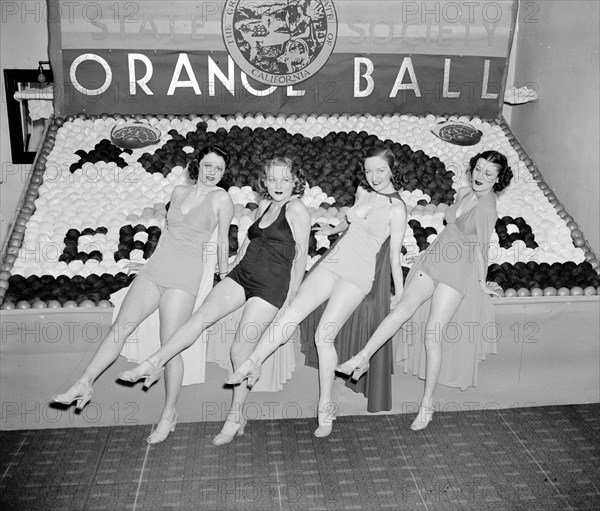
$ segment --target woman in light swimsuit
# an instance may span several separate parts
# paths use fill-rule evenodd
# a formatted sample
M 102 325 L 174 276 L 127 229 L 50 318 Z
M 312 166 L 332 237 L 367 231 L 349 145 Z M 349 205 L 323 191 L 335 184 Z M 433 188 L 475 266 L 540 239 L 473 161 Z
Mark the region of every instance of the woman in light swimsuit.
M 186 322 L 192 313 L 203 271 L 213 271 L 213 268 L 204 269 L 205 251 L 214 230 L 218 228 L 218 255 L 219 273 L 226 276 L 229 250 L 228 238 L 229 228 L 235 209 L 228 193 L 217 185 L 225 172 L 229 158 L 226 152 L 218 146 L 210 146 L 201 150 L 198 157 L 187 166 L 190 177 L 197 184 L 177 187 L 173 190 L 167 218 L 167 226 L 154 253 L 132 282 L 115 321 L 81 376 L 67 391 L 52 398 L 54 402 L 69 405 L 75 402 L 78 409 L 82 409 L 92 398 L 92 384 L 118 357 L 125 341 L 144 319 L 158 308 L 160 317 L 160 336 L 162 344 L 182 325 Z M 179 356 L 172 359 L 167 366 L 165 379 L 166 395 L 164 408 L 156 428 L 147 439 L 149 444 L 162 442 L 174 428 L 177 420 L 176 403 L 180 392 L 183 376 L 183 361 Z

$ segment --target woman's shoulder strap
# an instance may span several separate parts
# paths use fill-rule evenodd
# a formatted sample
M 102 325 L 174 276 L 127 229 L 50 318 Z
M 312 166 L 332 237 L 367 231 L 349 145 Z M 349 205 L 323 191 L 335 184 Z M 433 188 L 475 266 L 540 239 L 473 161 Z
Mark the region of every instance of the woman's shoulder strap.
M 388 198 L 390 203 L 393 203 L 392 199 L 398 200 L 404 204 L 404 201 L 398 191 L 395 191 L 395 192 L 388 194 L 387 195 Z

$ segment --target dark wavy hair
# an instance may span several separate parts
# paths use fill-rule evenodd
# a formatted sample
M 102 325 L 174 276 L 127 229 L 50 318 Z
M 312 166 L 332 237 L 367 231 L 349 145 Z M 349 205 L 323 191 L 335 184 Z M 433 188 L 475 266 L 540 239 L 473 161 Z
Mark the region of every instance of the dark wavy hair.
M 382 158 L 388 165 L 392 173 L 391 180 L 392 184 L 396 190 L 401 190 L 405 184 L 405 177 L 397 162 L 392 150 L 382 146 L 378 146 L 368 149 L 363 156 L 363 160 L 359 172 L 357 173 L 358 185 L 368 191 L 373 191 L 367 180 L 364 168 L 364 162 L 367 158 L 376 157 Z
M 215 154 L 223 158 L 225 162 L 225 171 L 220 181 L 222 181 L 230 174 L 228 169 L 230 158 L 227 152 L 221 147 L 217 145 L 209 145 L 200 150 L 197 155 L 188 165 L 188 174 L 191 181 L 197 182 L 199 174 L 199 166 L 202 159 L 209 154 Z
M 293 195 L 302 195 L 305 189 L 306 183 L 306 179 L 299 164 L 294 159 L 287 157 L 276 157 L 266 161 L 262 167 L 258 172 L 258 176 L 256 185 L 259 192 L 263 197 L 268 198 L 269 196 L 268 190 L 266 185 L 266 181 L 269 169 L 273 166 L 278 165 L 287 167 L 292 175 L 294 180 L 294 186 L 292 192 Z
M 470 176 L 480 158 L 498 166 L 498 180 L 493 186 L 492 190 L 496 193 L 500 192 L 508 186 L 514 174 L 508 164 L 507 158 L 503 154 L 493 150 L 487 150 L 476 155 L 470 159 L 468 172 Z

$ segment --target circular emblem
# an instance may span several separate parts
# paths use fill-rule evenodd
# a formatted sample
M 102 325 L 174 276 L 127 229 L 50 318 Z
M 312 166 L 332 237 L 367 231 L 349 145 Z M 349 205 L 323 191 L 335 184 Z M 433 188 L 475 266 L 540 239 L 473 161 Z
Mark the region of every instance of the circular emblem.
M 156 128 L 147 124 L 136 122 L 130 122 L 123 125 L 114 126 L 110 133 L 113 144 L 121 148 L 130 149 L 140 148 L 155 144 L 160 141 L 161 132 Z
M 224 42 L 235 63 L 250 77 L 262 83 L 278 86 L 292 85 L 303 81 L 316 73 L 327 61 L 335 45 L 337 34 L 337 18 L 333 0 L 227 0 L 223 11 L 222 26 Z

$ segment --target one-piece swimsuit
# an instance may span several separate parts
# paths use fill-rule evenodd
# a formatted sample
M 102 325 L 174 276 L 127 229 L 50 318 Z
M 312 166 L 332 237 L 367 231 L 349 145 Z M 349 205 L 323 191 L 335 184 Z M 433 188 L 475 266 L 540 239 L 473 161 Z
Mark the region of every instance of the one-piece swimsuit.
M 183 213 L 181 207 L 183 200 L 188 195 L 184 191 L 174 198 L 167 215 L 167 226 L 155 251 L 139 274 L 161 287 L 183 289 L 196 297 L 204 269 L 204 252 L 216 226 L 217 220 L 213 208 L 213 196 L 214 192 L 210 192 L 201 203 L 191 208 L 189 212 Z M 193 193 L 194 187 L 190 187 L 189 193 Z
M 481 251 L 487 272 L 487 251 L 490 241 L 491 234 L 497 219 L 496 201 L 495 196 L 491 193 L 477 199 L 476 205 L 458 217 L 456 215 L 460 203 L 470 198 L 470 193 L 448 208 L 445 214 L 446 226 L 426 250 L 422 252 L 413 265 L 407 277 L 407 283 L 417 272 L 423 272 L 437 282 L 441 282 L 457 290 L 463 297 L 466 293 L 470 283 L 477 284 L 471 287 L 478 291 L 480 287 L 477 282 L 476 251 Z
M 356 206 L 349 209 L 346 216 L 350 226 L 332 249 L 318 262 L 319 266 L 326 269 L 359 287 L 365 294 L 369 293 L 373 284 L 375 273 L 376 256 L 382 245 L 389 236 L 388 221 L 390 209 L 393 203 L 392 199 L 402 200 L 397 192 L 390 194 L 379 194 L 387 197 L 388 201 L 380 201 L 371 207 L 363 219 L 356 214 Z
M 272 204 L 267 208 L 261 217 L 252 224 L 248 230 L 248 237 L 250 241 L 244 256 L 239 263 L 227 276 L 244 288 L 246 300 L 254 297 L 258 297 L 279 308 L 284 304 L 288 291 L 295 254 L 296 247 L 294 237 L 285 215 L 287 203 L 282 206 L 278 216 L 275 221 L 265 228 L 260 227 L 260 222 Z

